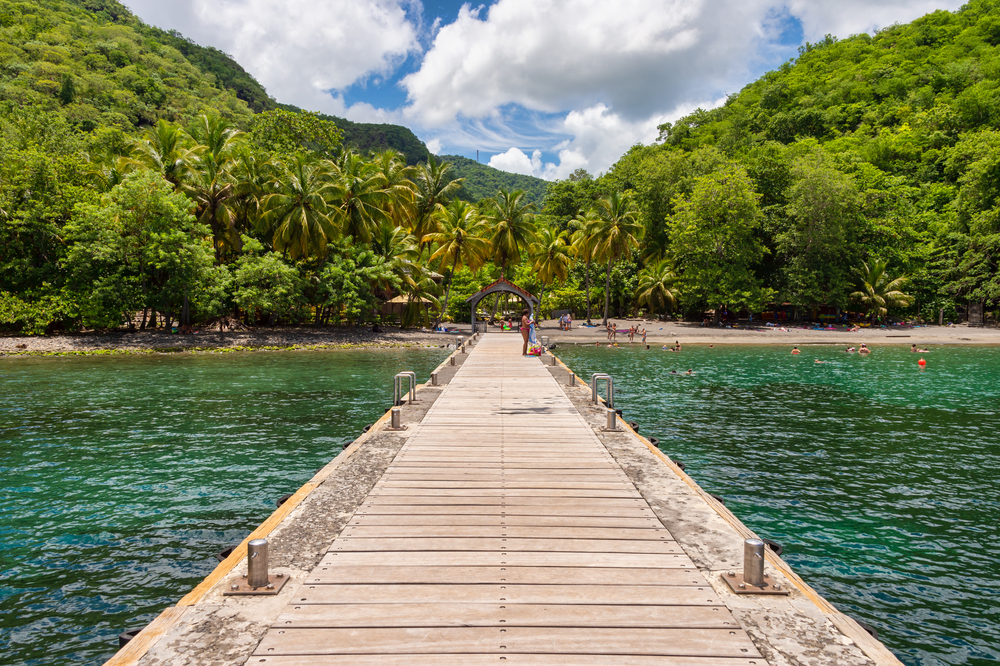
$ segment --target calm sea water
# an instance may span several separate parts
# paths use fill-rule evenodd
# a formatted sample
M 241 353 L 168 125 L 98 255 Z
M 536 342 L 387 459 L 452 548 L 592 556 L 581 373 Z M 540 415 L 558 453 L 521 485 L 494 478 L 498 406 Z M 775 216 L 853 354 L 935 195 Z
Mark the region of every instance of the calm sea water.
M 181 356 L 0 359 L 0 665 L 100 664 L 117 650 L 117 634 L 126 628 L 140 627 L 186 593 L 216 566 L 216 552 L 242 539 L 275 509 L 275 499 L 297 489 L 390 406 L 393 374 L 413 369 L 422 382 L 448 352 L 440 350 L 302 352 Z
M 804 347 L 802 356 L 790 356 L 790 346 L 686 347 L 680 354 L 635 348 L 561 347 L 555 352 L 583 378 L 598 370 L 613 375 L 617 401 L 628 419 L 639 423 L 641 434 L 658 436 L 662 450 L 687 465 L 686 471 L 707 490 L 723 497 L 728 507 L 757 533 L 785 545 L 784 557 L 802 577 L 839 608 L 877 628 L 881 638 L 907 665 L 986 664 L 1000 661 L 1000 566 L 1000 348 L 941 347 L 923 355 L 928 364 L 922 372 L 909 348 L 879 348 L 868 358 L 842 352 L 843 347 Z M 670 374 L 694 369 L 694 376 Z

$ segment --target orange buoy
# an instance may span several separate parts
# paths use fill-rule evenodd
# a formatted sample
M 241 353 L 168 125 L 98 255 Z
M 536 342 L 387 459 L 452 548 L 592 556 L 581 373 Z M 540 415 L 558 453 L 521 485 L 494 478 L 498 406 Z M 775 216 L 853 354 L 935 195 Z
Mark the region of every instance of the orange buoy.
M 924 358 L 920 358 L 918 362 L 918 365 L 922 368 L 926 366 L 926 361 Z

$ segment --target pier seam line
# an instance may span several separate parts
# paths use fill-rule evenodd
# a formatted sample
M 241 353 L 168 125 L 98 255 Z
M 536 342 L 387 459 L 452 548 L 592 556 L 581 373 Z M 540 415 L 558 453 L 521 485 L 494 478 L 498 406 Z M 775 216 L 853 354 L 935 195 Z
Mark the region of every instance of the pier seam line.
M 895 666 L 903 666 L 902 662 L 880 641 L 872 638 L 854 619 L 840 611 L 831 603 L 820 595 L 781 559 L 769 549 L 765 549 L 765 557 L 772 566 L 782 572 L 799 591 L 822 612 L 867 655 L 880 665 Z M 682 480 L 702 497 L 711 508 L 739 534 L 747 538 L 760 538 L 728 509 L 715 500 L 669 458 L 646 438 L 636 432 L 622 419 L 622 424 L 626 430 L 638 438 L 656 456 Z M 558 364 L 569 372 L 574 372 L 560 359 L 552 354 Z M 588 387 L 585 381 L 577 375 L 577 386 Z

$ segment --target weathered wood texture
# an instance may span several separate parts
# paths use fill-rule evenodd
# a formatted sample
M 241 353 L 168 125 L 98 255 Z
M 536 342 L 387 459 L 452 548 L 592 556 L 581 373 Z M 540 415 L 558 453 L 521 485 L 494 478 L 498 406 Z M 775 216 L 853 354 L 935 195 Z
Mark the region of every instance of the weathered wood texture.
M 507 663 L 524 664 L 747 665 L 766 663 L 721 600 L 663 525 L 538 359 L 520 357 L 520 336 L 489 335 L 476 346 L 338 538 L 275 623 L 249 662 L 283 666 L 337 664 L 454 664 Z

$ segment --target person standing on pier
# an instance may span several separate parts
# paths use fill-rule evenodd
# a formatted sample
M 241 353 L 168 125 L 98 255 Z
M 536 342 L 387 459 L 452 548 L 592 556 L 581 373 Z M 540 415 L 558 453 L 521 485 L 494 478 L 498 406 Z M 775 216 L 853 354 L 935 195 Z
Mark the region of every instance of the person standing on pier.
M 521 322 L 521 331 L 523 342 L 522 356 L 527 356 L 529 339 L 529 331 L 531 323 L 530 320 L 530 310 L 526 308 L 522 311 Z

